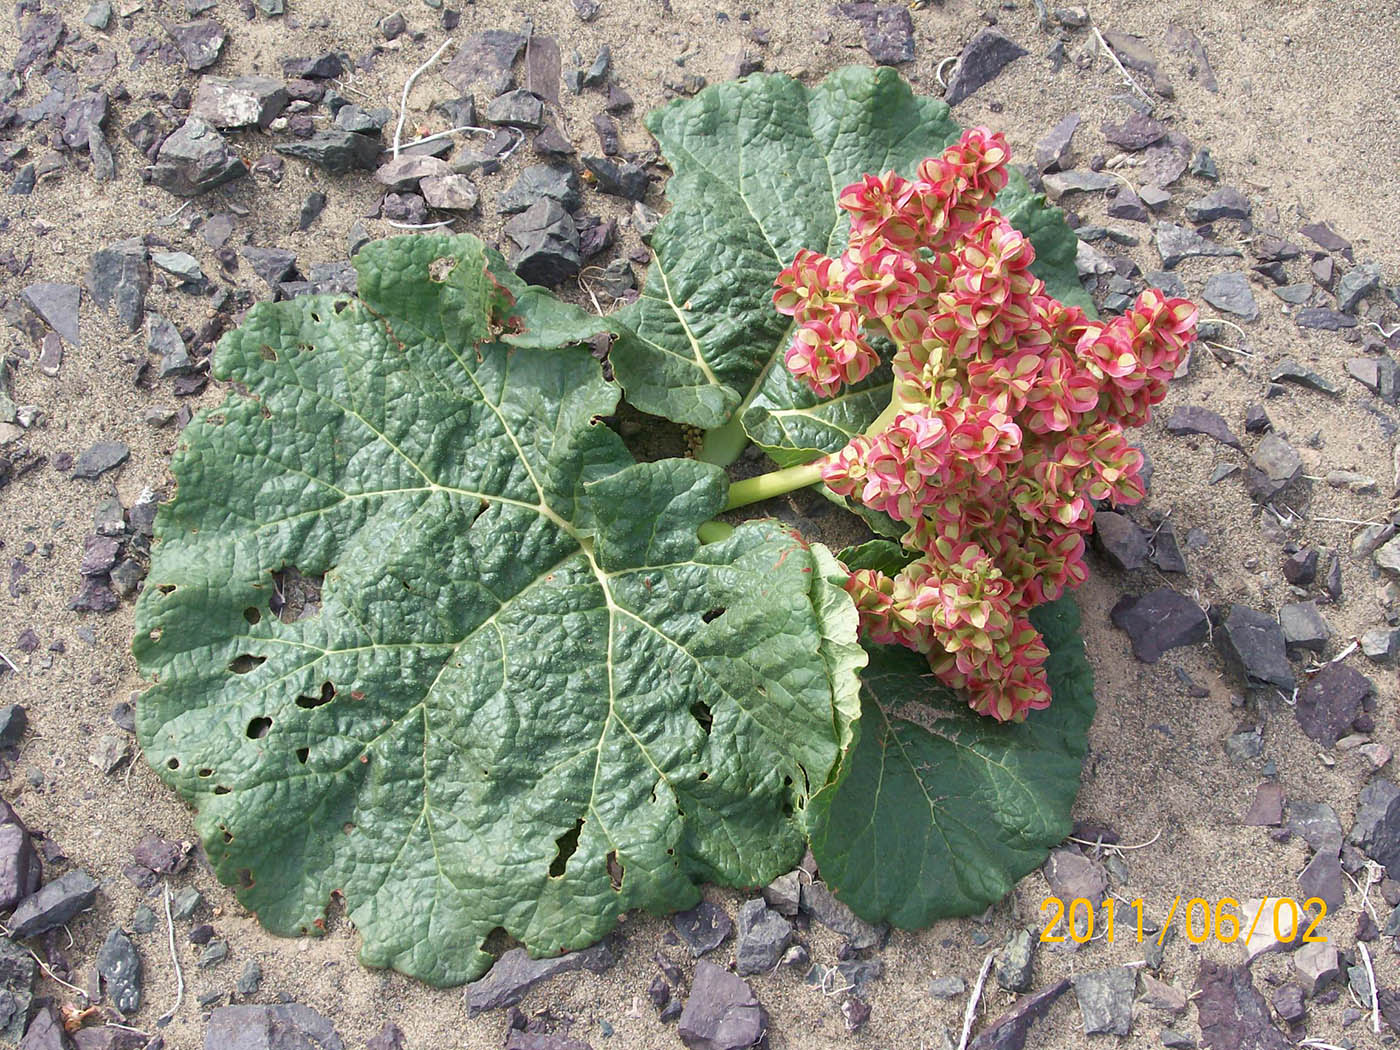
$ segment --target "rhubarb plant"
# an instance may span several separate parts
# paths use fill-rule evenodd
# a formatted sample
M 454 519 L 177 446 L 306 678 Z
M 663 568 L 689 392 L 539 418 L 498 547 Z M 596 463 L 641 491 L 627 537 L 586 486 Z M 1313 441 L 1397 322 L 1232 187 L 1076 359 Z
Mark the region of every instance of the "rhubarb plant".
M 520 282 L 497 254 L 470 236 L 426 235 L 375 242 L 356 256 L 359 293 L 257 305 L 218 348 L 213 374 L 233 385 L 227 401 L 186 428 L 171 464 L 179 492 L 160 514 L 133 650 L 152 686 L 138 705 L 138 734 L 149 761 L 192 805 L 214 869 L 274 933 L 318 933 L 333 896 L 363 937 L 363 960 L 444 984 L 473 979 L 491 963 L 485 942 L 501 929 L 539 955 L 583 946 L 606 934 L 629 908 L 663 912 L 693 905 L 704 882 L 753 887 L 791 868 L 810 843 L 827 883 L 862 917 L 909 926 L 985 908 L 1067 833 L 1094 697 L 1069 589 L 1083 579 L 1082 540 L 1096 499 L 1134 499 L 1138 461 L 1121 428 L 1142 421 L 1190 335 L 1190 305 L 1147 294 L 1126 317 L 1100 325 L 1075 276 L 1073 234 L 1009 167 L 1005 141 L 981 128 L 961 136 L 941 102 L 915 97 L 891 70 L 843 69 L 812 89 L 783 76 L 757 76 L 674 103 L 647 120 L 674 170 L 647 286 L 635 305 L 600 319 Z M 859 513 L 884 537 L 839 554 L 771 520 L 719 516 L 810 484 Z M 697 458 L 638 462 L 604 421 L 624 396 L 637 408 L 707 431 Z M 779 464 L 776 473 L 731 483 L 725 468 L 752 439 Z M 584 341 L 611 332 L 609 380 Z

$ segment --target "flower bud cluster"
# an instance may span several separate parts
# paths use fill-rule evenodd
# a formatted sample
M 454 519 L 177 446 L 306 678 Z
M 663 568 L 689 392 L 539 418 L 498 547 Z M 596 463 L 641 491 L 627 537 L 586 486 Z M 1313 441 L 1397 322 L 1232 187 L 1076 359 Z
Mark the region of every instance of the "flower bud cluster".
M 901 644 L 925 654 L 940 680 L 969 694 L 972 708 L 1003 721 L 1049 704 L 1044 642 L 1027 617 L 1028 610 L 1085 581 L 1084 539 L 1091 527 L 1095 501 L 1136 502 L 1142 498 L 1141 455 L 1125 438 L 1124 427 L 1144 425 L 1195 334 L 1196 311 L 1191 302 L 1148 289 L 1124 315 L 1102 324 L 1050 297 L 1031 271 L 1034 248 L 992 205 L 1006 181 L 1009 150 L 1001 135 L 976 127 L 908 179 L 893 173 L 865 177 L 842 192 L 839 205 L 852 216 L 849 249 L 836 260 L 805 250 L 776 279 L 775 306 L 797 324 L 785 361 L 791 372 L 824 398 L 868 376 L 881 362 L 872 338 L 893 344 L 894 401 L 873 432 L 855 438 L 821 466 L 827 486 L 908 526 L 902 542 L 914 559 L 895 576 L 869 569 L 852 572 L 848 583 L 869 639 L 880 644 Z

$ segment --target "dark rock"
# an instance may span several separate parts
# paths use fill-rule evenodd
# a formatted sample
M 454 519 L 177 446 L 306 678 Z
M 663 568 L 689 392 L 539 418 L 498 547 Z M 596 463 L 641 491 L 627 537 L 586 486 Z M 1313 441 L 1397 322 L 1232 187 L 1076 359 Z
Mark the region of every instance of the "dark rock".
M 51 1004 L 46 1002 L 39 1009 L 29 1024 L 19 1045 L 19 1050 L 70 1050 L 72 1043 L 67 1037 L 63 1023 Z
M 1165 97 L 1171 97 L 1173 93 L 1172 87 L 1159 67 L 1156 57 L 1141 38 L 1124 32 L 1106 29 L 1101 32 L 1105 41 L 1126 68 L 1146 73 L 1152 78 L 1154 91 Z
M 1034 152 L 1036 167 L 1040 172 L 1058 172 L 1070 166 L 1072 139 L 1082 119 L 1078 112 L 1072 112 L 1063 118 L 1036 144 Z
M 1289 801 L 1286 827 L 1289 832 L 1302 838 L 1316 852 L 1338 852 L 1342 843 L 1342 825 L 1334 809 L 1326 803 L 1313 803 Z
M 1280 608 L 1279 619 L 1286 647 L 1291 655 L 1298 655 L 1300 649 L 1322 654 L 1330 637 L 1330 631 L 1315 602 L 1307 601 L 1286 604 Z M 1300 722 L 1303 717 L 1299 711 Z
M 526 37 L 515 32 L 493 29 L 472 36 L 463 41 L 454 57 L 442 70 L 442 77 L 460 92 L 467 93 L 478 87 L 487 95 L 496 96 L 508 91 L 512 84 L 511 67 L 526 46 Z
M 1325 850 L 1317 852 L 1298 878 L 1299 889 L 1304 899 L 1318 897 L 1325 901 L 1329 911 L 1336 911 L 1344 903 L 1346 895 L 1346 885 L 1337 851 Z
M 241 1005 L 221 1007 L 210 1013 L 204 1039 L 204 1050 L 344 1050 L 344 1045 L 330 1021 L 309 1007 L 295 1003 L 268 1005 Z
M 511 1030 L 505 1044 L 505 1050 L 593 1050 L 589 1044 L 566 1036 L 542 1032 Z
M 28 285 L 21 294 L 26 303 L 56 332 L 72 346 L 81 346 L 78 321 L 80 297 L 80 290 L 77 285 L 45 282 Z
M 1142 201 L 1149 209 L 1156 211 L 1162 208 L 1171 201 L 1171 194 L 1160 187 L 1150 184 L 1139 187 L 1138 195 Z
M 1302 990 L 1297 984 L 1289 983 L 1278 988 L 1271 997 L 1271 1003 L 1278 1016 L 1289 1025 L 1300 1023 L 1306 1015 L 1306 1007 Z
M 298 213 L 297 228 L 302 231 L 307 231 L 324 210 L 327 202 L 327 196 L 322 191 L 312 191 L 304 199 Z
M 960 999 L 967 993 L 967 982 L 960 977 L 947 976 L 930 980 L 929 993 L 933 998 L 945 1001 Z
M 703 899 L 696 907 L 676 914 L 673 918 L 673 925 L 679 937 L 689 948 L 693 956 L 699 957 L 718 947 L 729 935 L 735 926 L 724 909 Z
M 379 29 L 386 40 L 395 40 L 405 32 L 407 28 L 406 20 L 402 14 L 397 12 L 381 20 Z
M 1182 406 L 1175 409 L 1165 426 L 1168 432 L 1174 434 L 1198 434 L 1207 436 L 1226 446 L 1239 450 L 1243 447 L 1240 441 L 1231 431 L 1227 423 L 1218 413 L 1200 406 Z
M 245 964 L 236 982 L 236 989 L 239 994 L 246 997 L 256 994 L 260 987 L 263 976 L 260 964 L 255 960 L 250 959 Z M 396 1027 L 391 1024 L 386 1024 L 386 1028 L 377 1036 L 371 1039 L 367 1045 L 367 1050 L 372 1050 L 376 1043 L 376 1039 L 382 1039 L 390 1029 L 397 1031 Z M 384 1042 L 380 1044 L 386 1048 L 392 1047 L 394 1043 Z
M 103 474 L 120 466 L 129 458 L 130 448 L 122 442 L 102 441 L 93 445 L 78 456 L 73 467 L 72 475 L 75 479 L 94 480 Z
M 1337 286 L 1337 309 L 1345 313 L 1354 314 L 1358 305 L 1365 296 L 1379 287 L 1381 274 L 1379 264 L 1370 263 L 1355 267 L 1342 276 Z
M 1248 476 L 1249 486 L 1253 495 L 1260 500 L 1269 500 L 1300 477 L 1303 469 L 1302 461 L 1297 453 L 1285 439 L 1274 433 L 1269 433 L 1261 441 L 1251 461 L 1252 468 Z
M 698 74 L 688 73 L 681 77 L 666 78 L 663 82 L 663 86 L 673 95 L 691 97 L 703 90 L 707 83 L 706 78 Z
M 1338 254 L 1346 255 L 1351 252 L 1351 243 L 1339 235 L 1324 223 L 1315 223 L 1301 227 L 1299 232 L 1313 241 L 1326 251 Z
M 634 107 L 634 102 L 630 95 L 617 84 L 610 84 L 608 90 L 605 106 L 606 111 L 616 116 L 629 111 Z
M 1229 187 L 1222 187 L 1186 205 L 1186 217 L 1192 222 L 1198 224 L 1218 221 L 1222 219 L 1242 220 L 1250 217 L 1252 206 L 1248 199 L 1236 189 Z
M 543 127 L 543 102 L 539 97 L 524 89 L 518 89 L 498 96 L 489 103 L 485 110 L 485 119 L 489 122 L 497 125 L 536 129 Z
M 994 969 L 995 980 L 1004 989 L 1014 992 L 1024 992 L 1028 990 L 1032 980 L 1035 950 L 1035 942 L 1030 930 L 1016 929 L 1010 934 L 1005 945 L 995 958 Z
M 1357 323 L 1356 317 L 1326 307 L 1313 307 L 1299 310 L 1296 316 L 1296 321 L 1299 327 L 1333 331 L 1355 327 Z
M 1143 113 L 1134 113 L 1125 120 L 1117 123 L 1105 122 L 1102 126 L 1103 134 L 1109 143 L 1124 150 L 1132 152 L 1140 151 L 1164 138 L 1167 133 L 1167 127 L 1159 121 Z
M 1109 196 L 1107 210 L 1109 217 L 1136 222 L 1148 222 L 1148 212 L 1142 200 L 1131 190 L 1126 187 L 1121 187 Z
M 62 137 L 64 143 L 70 150 L 86 150 L 93 139 L 100 138 L 102 125 L 106 122 L 108 107 L 108 95 L 104 92 L 92 92 L 80 96 L 66 107 L 61 117 Z
M 139 1009 L 141 994 L 141 960 L 131 939 L 120 929 L 113 929 L 98 951 L 95 965 L 98 973 L 106 985 L 106 991 L 113 1005 L 120 1013 L 128 1015 Z
M 1293 358 L 1287 358 L 1270 371 L 1270 381 L 1278 383 L 1284 382 L 1306 387 L 1315 391 L 1333 396 L 1341 396 L 1341 391 L 1315 372 L 1305 367 Z
M 301 57 L 291 57 L 282 59 L 282 65 L 285 76 L 289 78 L 327 80 L 340 76 L 345 68 L 342 59 L 334 53 L 327 52 L 317 56 Z
M 525 211 L 543 198 L 557 202 L 565 210 L 571 212 L 577 210 L 582 202 L 579 179 L 576 172 L 566 166 L 547 164 L 539 164 L 526 167 L 512 185 L 499 196 L 498 207 L 503 214 L 513 214 Z
M 381 146 L 373 137 L 337 129 L 328 129 L 316 133 L 304 141 L 280 144 L 275 147 L 280 154 L 313 163 L 333 174 L 341 174 L 357 169 L 372 170 L 375 166 Z
M 1162 572 L 1180 573 L 1185 574 L 1190 570 L 1173 528 L 1169 522 L 1165 522 L 1156 529 L 1150 540 L 1152 548 L 1151 561 Z
M 131 598 L 135 596 L 140 583 L 144 578 L 148 570 L 143 564 L 132 558 L 120 560 L 113 568 L 110 575 L 110 583 L 117 595 L 123 598 Z
M 107 581 L 101 577 L 84 577 L 80 592 L 67 604 L 70 611 L 107 613 L 114 611 L 119 605 L 118 598 Z
M 1259 313 L 1259 309 L 1253 295 L 1249 280 L 1244 273 L 1232 271 L 1213 275 L 1207 280 L 1202 297 L 1209 303 L 1217 308 L 1240 317 L 1247 321 L 1257 320 Z
M 738 919 L 738 934 L 736 944 L 736 971 L 741 976 L 767 972 L 775 968 L 792 939 L 793 931 L 791 924 L 774 910 L 767 907 L 763 900 L 749 900 L 740 908 Z
M 876 64 L 890 66 L 913 61 L 915 54 L 912 18 L 908 9 L 902 5 L 890 3 L 857 2 L 838 4 L 836 11 L 861 25 L 866 49 Z
M 1069 979 L 1063 979 L 1040 991 L 1019 1000 L 974 1038 L 969 1045 L 969 1050 L 1023 1050 L 1031 1026 L 1046 1015 L 1054 1004 L 1070 986 Z
M 746 981 L 707 961 L 702 960 L 697 963 L 691 990 L 681 1014 L 677 1032 L 683 1042 L 692 1050 L 743 1050 L 758 1043 L 767 1028 L 767 1016 Z
M 874 947 L 882 941 L 887 929 L 884 925 L 875 926 L 858 917 L 849 907 L 835 897 L 825 882 L 814 882 L 802 887 L 802 909 L 810 913 L 816 921 L 846 938 L 852 948 L 859 951 Z
M 1288 582 L 1296 586 L 1305 587 L 1312 584 L 1316 580 L 1319 557 L 1318 552 L 1311 548 L 1304 548 L 1286 558 L 1283 564 L 1283 573 Z
M 951 107 L 955 106 L 995 78 L 1008 64 L 1029 53 L 1004 35 L 990 26 L 980 30 L 964 48 L 948 79 L 948 86 L 943 100 Z
M 286 107 L 289 100 L 284 81 L 268 77 L 248 75 L 231 78 L 208 76 L 201 78 L 191 111 L 192 115 L 215 127 L 222 128 L 260 127 L 265 130 Z
M 23 947 L 7 938 L 0 938 L 0 1040 L 10 1047 L 19 1043 L 29 1022 L 34 986 L 38 971 L 38 963 Z
M 120 548 L 120 542 L 113 537 L 89 536 L 84 539 L 84 555 L 79 568 L 80 574 L 86 576 L 97 576 L 108 572 L 118 559 Z
M 100 250 L 92 255 L 86 279 L 86 285 L 94 300 L 104 308 L 115 308 L 118 318 L 128 331 L 134 332 L 140 328 L 144 315 L 145 297 L 151 283 L 146 250 L 140 238 L 132 238 Z
M 1369 782 L 1361 791 L 1354 821 L 1348 840 L 1370 857 L 1387 868 L 1388 875 L 1393 878 L 1400 874 L 1400 790 L 1389 780 L 1378 777 Z
M 1254 404 L 1247 407 L 1245 419 L 1245 428 L 1247 433 L 1254 435 L 1266 433 L 1272 428 L 1272 424 L 1265 410 L 1262 405 Z
M 467 986 L 465 996 L 469 1017 L 487 1010 L 511 1006 L 519 1002 L 530 989 L 540 982 L 558 974 L 582 969 L 601 974 L 615 965 L 616 958 L 608 941 L 603 941 L 586 949 L 549 959 L 532 960 L 524 948 L 511 949 L 500 956 L 485 976 Z
M 794 871 L 775 878 L 763 891 L 763 898 L 769 906 L 783 916 L 792 917 L 798 914 L 801 900 L 802 876 L 800 872 Z
M 189 865 L 188 845 L 162 838 L 156 835 L 146 835 L 132 850 L 133 859 L 142 866 L 159 874 L 166 875 L 179 873 Z
M 286 280 L 294 272 L 296 265 L 296 256 L 294 252 L 285 249 L 243 245 L 240 249 L 240 254 L 249 264 L 253 270 L 270 288 L 275 289 L 279 283 Z
M 227 36 L 221 24 L 211 18 L 178 25 L 165 23 L 164 28 L 180 53 L 188 69 L 197 72 L 209 67 L 217 60 Z
M 1214 243 L 1192 230 L 1162 221 L 1154 229 L 1155 242 L 1165 268 L 1171 269 L 1185 259 L 1195 257 L 1214 257 L 1237 256 L 1241 254 L 1238 250 Z
M 1208 635 L 1208 618 L 1196 603 L 1168 587 L 1161 587 L 1140 597 L 1124 597 L 1111 610 L 1112 623 L 1128 633 L 1136 658 L 1145 663 L 1154 663 L 1169 649 L 1201 643 Z
M 317 81 L 303 78 L 290 78 L 285 85 L 290 100 L 314 103 L 320 102 L 323 98 L 326 90 L 324 85 Z
M 34 894 L 40 888 L 41 866 L 27 828 L 9 805 L 0 801 L 0 911 L 10 911 L 20 901 Z M 23 709 L 19 707 L 21 732 L 15 735 L 15 743 L 22 734 Z M 4 1023 L 0 1022 L 0 1032 Z M 0 981 L 4 973 L 0 972 Z
M 337 111 L 334 120 L 334 126 L 338 129 L 363 135 L 377 136 L 393 116 L 392 110 L 384 107 L 365 109 L 355 104 L 347 104 Z
M 193 197 L 248 174 L 248 166 L 230 147 L 226 140 L 211 126 L 196 117 L 192 117 L 162 143 L 150 172 L 152 182 L 178 196 Z
M 226 940 L 211 940 L 200 954 L 197 960 L 197 965 L 201 968 L 208 968 L 223 962 L 229 956 L 229 948 Z
M 542 199 L 505 224 L 504 231 L 519 249 L 511 261 L 512 268 L 527 282 L 547 286 L 553 285 L 577 273 L 582 265 L 577 227 L 568 213 L 554 200 Z
M 619 162 L 603 157 L 592 157 L 584 156 L 583 163 L 594 176 L 598 189 L 605 193 L 634 201 L 642 200 L 646 194 L 650 181 L 646 171 L 637 164 L 630 162 Z
M 611 116 L 606 113 L 599 113 L 594 115 L 592 123 L 599 142 L 601 152 L 608 157 L 616 157 L 621 151 L 619 134 L 616 123 Z M 574 152 L 571 147 L 569 152 Z
M 74 870 L 48 883 L 17 906 L 8 923 L 12 937 L 26 939 L 58 927 L 95 902 L 98 884 L 82 870 Z
M 1136 989 L 1136 971 L 1128 966 L 1117 966 L 1106 969 L 1076 975 L 1072 981 L 1082 1014 L 1083 1028 L 1086 1035 L 1103 1034 L 1128 1035 L 1131 1029 L 1133 1000 Z
M 1247 963 L 1234 966 L 1206 959 L 1201 962 L 1194 995 L 1203 1044 L 1213 1050 L 1288 1050 L 1291 1045 L 1272 1024 L 1267 1005 L 1254 986 Z
M 1245 826 L 1266 827 L 1276 827 L 1282 825 L 1283 815 L 1283 786 L 1276 782 L 1266 782 L 1258 785 L 1254 799 L 1248 812 L 1242 822 Z
M 573 155 L 576 151 L 572 142 L 564 137 L 558 130 L 551 126 L 547 126 L 535 136 L 532 142 L 532 147 L 537 154 L 550 160 L 555 160 Z M 598 127 L 601 114 L 594 117 L 594 126 Z
M 384 198 L 381 205 L 381 215 L 386 219 L 410 225 L 422 225 L 428 221 L 427 206 L 423 197 L 414 193 L 388 193 Z
M 1251 247 L 1252 252 L 1256 258 L 1263 262 L 1286 261 L 1298 258 L 1302 252 L 1297 246 L 1277 237 L 1265 236 L 1255 239 Z
M 1217 643 L 1226 659 L 1250 680 L 1274 685 L 1290 694 L 1295 685 L 1295 679 L 1287 658 L 1283 634 L 1277 620 L 1268 615 L 1235 603 L 1231 606 L 1227 616 L 1215 635 Z
M 15 56 L 13 68 L 16 74 L 23 73 L 30 65 L 50 59 L 56 49 L 66 27 L 57 13 L 30 13 L 19 26 L 18 50 Z
M 1147 534 L 1127 516 L 1113 511 L 1099 511 L 1094 518 L 1094 538 L 1098 548 L 1112 565 L 1121 571 L 1134 571 L 1145 566 L 1149 560 L 1150 550 Z

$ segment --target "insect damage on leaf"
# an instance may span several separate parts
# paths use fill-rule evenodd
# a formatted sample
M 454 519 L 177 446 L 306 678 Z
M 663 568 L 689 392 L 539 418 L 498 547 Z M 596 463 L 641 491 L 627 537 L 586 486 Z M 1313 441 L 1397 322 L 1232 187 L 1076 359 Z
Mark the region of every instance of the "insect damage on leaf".
M 808 793 L 824 785 L 851 739 L 859 664 L 855 613 L 833 556 L 769 523 L 746 524 L 721 542 L 701 544 L 696 530 L 724 504 L 727 482 L 719 468 L 688 461 L 637 464 L 600 418 L 614 412 L 619 393 L 576 339 L 599 323 L 519 281 L 475 238 L 426 236 L 375 242 L 356 255 L 360 299 L 305 298 L 259 306 L 219 345 L 214 371 L 244 390 L 187 429 L 172 464 L 179 494 L 159 515 L 149 584 L 138 605 L 135 655 L 154 685 L 138 703 L 139 740 L 155 768 L 193 804 L 212 865 L 272 932 L 314 931 L 334 890 L 363 938 L 362 959 L 444 985 L 474 978 L 492 961 L 482 944 L 499 927 L 539 954 L 582 947 L 604 935 L 627 909 L 671 910 L 694 904 L 701 881 L 752 886 L 785 871 L 802 854 Z

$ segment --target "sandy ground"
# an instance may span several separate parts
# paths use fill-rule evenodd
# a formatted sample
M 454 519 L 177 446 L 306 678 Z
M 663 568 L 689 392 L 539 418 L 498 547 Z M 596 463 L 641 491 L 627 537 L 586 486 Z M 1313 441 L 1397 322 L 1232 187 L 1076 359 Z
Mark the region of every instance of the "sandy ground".
M 175 431 L 141 425 L 143 410 L 174 399 L 134 389 L 130 378 L 144 345 L 83 297 L 81 349 L 70 348 L 58 379 L 19 367 L 14 400 L 41 406 L 45 419 L 24 440 L 38 454 L 77 453 L 103 437 L 128 442 L 133 455 L 119 474 L 90 484 L 45 467 L 0 493 L 0 553 L 30 565 L 21 596 L 0 595 L 0 646 L 21 668 L 0 679 L 0 700 L 25 704 L 33 724 L 0 794 L 104 885 L 98 905 L 71 925 L 74 983 L 84 985 L 98 942 L 143 901 L 120 871 L 141 834 L 191 837 L 189 813 L 141 762 L 105 777 L 87 760 L 95 736 L 114 731 L 108 711 L 142 688 L 128 652 L 131 606 L 105 617 L 67 612 L 94 506 L 111 490 L 129 505 L 145 488 L 163 485 Z M 1217 159 L 1223 178 L 1256 200 L 1256 227 L 1295 238 L 1301 222 L 1325 220 L 1354 243 L 1357 261 L 1379 260 L 1390 284 L 1400 278 L 1400 183 L 1393 59 L 1400 12 L 1375 3 L 1119 3 L 1094 4 L 1096 24 L 1150 39 L 1177 90 L 1157 111 Z M 1160 916 L 1175 897 L 1293 895 L 1307 848 L 1273 842 L 1265 829 L 1240 827 L 1264 759 L 1241 768 L 1227 760 L 1221 740 L 1242 725 L 1264 725 L 1264 749 L 1290 799 L 1332 802 L 1347 827 L 1370 766 L 1356 751 L 1323 756 L 1278 700 L 1246 703 L 1210 648 L 1175 651 L 1153 668 L 1136 663 L 1107 614 L 1119 594 L 1158 585 L 1150 572 L 1128 580 L 1103 568 L 1080 594 L 1100 705 L 1076 816 L 1115 827 L 1125 843 L 1154 843 L 1121 856 L 1130 880 L 1118 891 Z M 1346 391 L 1337 401 L 1297 388 L 1267 402 L 1270 417 L 1304 451 L 1309 475 L 1346 467 L 1382 478 L 1380 493 L 1364 497 L 1314 484 L 1294 528 L 1264 528 L 1238 477 L 1208 486 L 1213 465 L 1235 457 L 1204 439 L 1170 438 L 1157 422 L 1144 436 L 1157 471 L 1147 510 L 1170 514 L 1178 535 L 1203 530 L 1184 589 L 1209 604 L 1240 601 L 1271 610 L 1292 599 L 1278 566 L 1287 538 L 1342 551 L 1345 600 L 1326 611 L 1334 636 L 1329 655 L 1384 619 L 1385 592 L 1366 562 L 1347 553 L 1354 526 L 1327 519 L 1377 520 L 1387 515 L 1395 416 L 1342 372 L 1353 351 L 1338 334 L 1300 332 L 1266 288 L 1255 285 L 1262 312 L 1234 365 L 1203 353 L 1164 406 L 1207 404 L 1242 431 L 1244 408 L 1264 396 L 1268 367 L 1293 354 Z M 586 63 L 609 42 L 617 78 L 644 112 L 666 98 L 661 81 L 682 71 L 724 80 L 744 47 L 763 56 L 766 67 L 815 79 L 846 62 L 868 62 L 856 26 L 815 5 L 779 0 L 753 13 L 752 23 L 687 0 L 604 0 L 597 20 L 582 25 L 568 3 L 511 5 L 484 0 L 465 8 L 456 38 L 493 26 L 555 34 Z M 331 1016 L 348 1046 L 359 1047 L 389 1019 L 403 1028 L 412 1049 L 501 1046 L 503 1015 L 467 1019 L 460 994 L 358 966 L 355 933 L 335 916 L 321 941 L 273 939 L 202 869 L 175 878 L 202 890 L 233 956 L 213 969 L 198 971 L 182 925 L 176 934 L 191 992 L 164 1037 L 173 1050 L 201 1046 L 203 1023 L 194 995 L 232 988 L 247 959 L 258 959 L 265 976 L 256 1000 L 297 999 Z M 938 1047 L 942 1028 L 957 1032 L 964 1001 L 935 1001 L 926 990 L 931 975 L 974 978 L 983 957 L 1017 927 L 1035 925 L 1047 884 L 1035 873 L 983 921 L 961 920 L 890 938 L 865 1031 L 847 1035 L 838 1000 L 789 971 L 753 980 L 777 1048 Z M 1032 4 L 950 2 L 914 11 L 918 58 L 903 70 L 922 90 L 937 90 L 933 68 L 991 19 L 1032 53 L 956 110 L 959 120 L 1002 128 L 1020 155 L 1071 109 L 1086 119 L 1075 145 L 1080 164 L 1106 148 L 1098 124 L 1125 116 L 1124 85 L 1106 64 L 1079 70 L 1072 59 L 1087 35 L 1072 34 L 1060 73 L 1043 59 L 1054 38 L 1036 28 Z M 104 187 L 70 168 L 27 198 L 0 197 L 0 247 L 34 255 L 24 279 L 0 281 L 4 297 L 35 280 L 78 281 L 96 247 L 154 230 L 219 273 L 207 245 L 182 225 L 154 226 L 180 202 L 129 177 L 140 159 L 119 134 L 109 133 L 123 181 Z M 379 194 L 366 176 L 331 177 L 292 162 L 280 187 L 252 178 L 194 201 L 187 218 L 238 204 L 250 209 L 234 237 L 296 249 L 303 263 L 341 258 L 351 222 L 374 211 Z M 644 997 L 663 944 L 667 920 L 635 916 L 622 927 L 621 963 L 607 975 L 568 975 L 536 990 L 522 1006 L 574 1018 L 573 1037 L 621 1050 L 681 1045 Z M 245 22 L 227 0 L 216 11 L 233 32 L 214 73 L 279 72 L 278 58 L 333 48 L 359 55 L 383 41 L 374 25 L 391 5 L 291 0 L 284 20 Z M 95 33 L 80 26 L 86 0 L 58 4 L 68 24 L 120 54 L 104 85 L 125 84 L 134 101 L 116 107 L 112 130 L 141 113 L 144 93 L 194 84 L 191 76 L 156 59 L 129 71 L 131 37 L 160 34 L 158 17 L 183 17 L 182 5 L 132 3 L 131 26 Z M 347 83 L 371 105 L 395 105 L 404 78 L 445 36 L 434 10 L 415 3 L 403 12 L 426 42 L 400 41 Z M 1140 946 L 1121 942 L 1039 952 L 1034 987 L 1085 970 L 1142 958 Z M 145 959 L 147 1003 L 133 1022 L 147 1026 L 175 1000 L 174 977 L 161 928 L 136 940 Z M 1201 36 L 1220 84 L 1218 94 L 1204 90 L 1160 39 L 1174 20 Z M 1110 1038 L 1084 1038 L 1072 993 L 1032 1032 L 1030 1047 L 1108 1046 Z M 1200 958 L 1237 959 L 1240 948 L 1174 941 L 1161 976 L 1189 991 Z M 1375 739 L 1398 749 L 1396 676 L 1350 658 L 1378 684 Z M 1310 1037 L 1372 1046 L 1365 1021 L 1342 1028 L 1345 997 L 1312 1011 Z M 1193 1034 L 1194 1012 L 1174 1021 L 1139 1005 L 1133 1033 L 1114 1046 L 1156 1047 L 1164 1023 Z M 600 95 L 565 95 L 566 133 L 590 150 Z M 413 92 L 410 125 L 442 126 L 428 107 L 457 93 L 431 74 Z M 147 306 L 197 327 L 199 302 L 158 284 Z M 308 233 L 295 232 L 295 211 L 310 188 L 325 190 L 330 205 Z M 1353 945 L 1359 894 L 1322 929 L 1346 948 Z M 1252 967 L 1264 994 L 1291 972 L 1289 958 L 1271 955 Z M 1193 294 L 1230 260 L 1192 260 L 1178 269 Z M 1400 984 L 1395 950 L 1375 942 L 1379 983 Z M 836 939 L 813 928 L 813 957 L 832 963 Z M 33 627 L 43 646 L 28 658 L 13 649 L 20 631 Z M 487 202 L 530 158 L 481 183 Z M 647 143 L 636 117 L 623 122 L 624 149 Z M 0 34 L 0 67 L 10 66 L 16 45 L 8 22 Z M 493 240 L 500 225 L 490 217 L 457 226 Z M 1173 208 L 1211 187 L 1184 177 Z M 1177 669 L 1210 688 L 1204 699 L 1186 696 Z M 252 133 L 236 140 L 251 162 L 268 141 Z M 1012 997 L 991 987 L 982 1006 L 993 1017 Z M 1159 265 L 1147 240 L 1129 253 L 1147 270 Z M 770 31 L 766 48 L 747 39 L 753 24 Z M 236 282 L 266 293 L 245 266 Z M 1081 208 L 1086 219 L 1102 219 L 1101 203 Z M 374 236 L 391 232 L 378 220 L 365 220 Z M 738 895 L 714 892 L 733 912 Z M 24 337 L 5 328 L 6 350 Z

